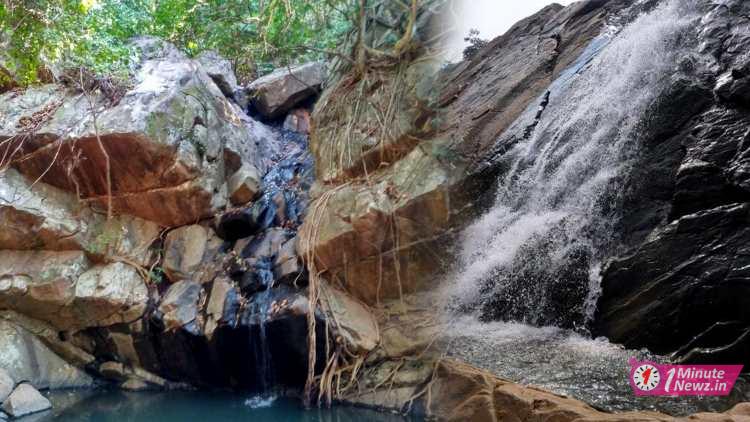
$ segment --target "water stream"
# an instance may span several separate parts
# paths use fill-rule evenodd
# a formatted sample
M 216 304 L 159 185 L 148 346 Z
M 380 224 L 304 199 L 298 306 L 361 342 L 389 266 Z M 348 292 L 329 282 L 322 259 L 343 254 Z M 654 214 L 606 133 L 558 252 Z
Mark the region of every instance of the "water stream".
M 609 410 L 657 409 L 677 414 L 707 409 L 724 410 L 744 394 L 740 385 L 734 399 L 635 400 L 627 382 L 628 357 L 650 357 L 646 351 L 630 351 L 587 335 L 586 326 L 595 311 L 601 264 L 618 249 L 615 230 L 621 208 L 622 192 L 648 124 L 649 110 L 669 86 L 682 52 L 690 42 L 696 15 L 690 0 L 669 0 L 623 27 L 612 25 L 593 41 L 577 61 L 559 76 L 546 92 L 498 139 L 500 165 L 506 170 L 498 180 L 495 205 L 464 232 L 456 270 L 447 283 L 448 311 L 446 317 L 450 339 L 449 353 L 515 381 L 542 386 L 572 396 Z

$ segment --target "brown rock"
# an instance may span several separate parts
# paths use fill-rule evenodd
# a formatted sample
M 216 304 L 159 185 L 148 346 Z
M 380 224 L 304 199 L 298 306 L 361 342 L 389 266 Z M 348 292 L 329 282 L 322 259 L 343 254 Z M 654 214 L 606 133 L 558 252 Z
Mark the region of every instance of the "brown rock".
M 345 293 L 330 286 L 326 283 L 320 283 L 320 300 L 322 310 L 329 316 L 334 332 L 334 337 L 341 337 L 352 353 L 366 353 L 371 351 L 380 343 L 380 337 L 377 322 L 366 306 L 355 300 Z
M 244 205 L 251 201 L 260 193 L 261 179 L 257 169 L 253 166 L 245 163 L 241 168 L 230 177 L 228 181 L 228 191 L 230 196 L 230 200 L 233 205 Z
M 69 315 L 63 316 L 62 309 L 71 304 L 75 296 L 75 285 L 79 277 L 89 269 L 89 262 L 82 252 L 10 251 L 0 251 L 0 307 L 21 312 L 35 318 L 47 321 L 61 328 L 68 328 L 74 323 Z
M 170 281 L 175 282 L 188 279 L 204 282 L 211 281 L 215 272 L 220 269 L 214 266 L 214 259 L 222 242 L 210 228 L 198 225 L 191 225 L 178 228 L 168 233 L 165 240 L 165 254 L 163 268 Z
M 7 169 L 0 178 L 0 249 L 23 250 L 84 250 L 92 257 L 102 260 L 115 257 L 126 258 L 145 266 L 151 257 L 149 247 L 159 234 L 159 226 L 155 223 L 129 216 L 118 216 L 110 220 L 99 214 L 93 212 L 69 193 L 40 182 L 34 184 L 12 169 Z
M 145 310 L 148 294 L 147 288 L 137 271 L 129 265 L 117 263 L 89 268 L 89 263 L 82 252 L 48 252 L 0 251 L 0 306 L 23 313 L 34 318 L 44 320 L 63 330 L 79 330 L 87 327 L 104 326 L 138 319 Z
M 51 85 L 30 88 L 18 97 L 9 92 L 0 96 L 0 141 L 16 136 L 31 116 L 39 116 L 34 132 L 13 157 L 14 167 L 32 179 L 43 176 L 42 181 L 70 192 L 78 192 L 83 200 L 106 207 L 108 191 L 106 172 L 106 158 L 99 148 L 100 139 L 111 161 L 112 201 L 115 212 L 130 214 L 168 226 L 186 224 L 211 216 L 226 203 L 224 150 L 230 139 L 243 139 L 251 150 L 255 145 L 245 125 L 214 82 L 197 62 L 187 58 L 167 43 L 151 39 L 138 43 L 146 58 L 138 66 L 134 79 L 134 87 L 114 106 L 101 96 L 96 96 L 98 138 L 95 129 L 89 102 L 84 95 L 72 93 L 62 87 Z M 9 154 L 17 149 L 25 137 L 18 137 L 16 141 L 6 143 L 2 149 Z
M 297 109 L 290 111 L 284 121 L 283 128 L 290 131 L 297 132 L 303 134 L 309 134 L 311 126 L 311 119 L 310 112 L 305 109 Z
M 310 147 L 314 154 L 318 183 L 311 209 L 323 208 L 319 215 L 311 212 L 300 232 L 300 257 L 315 256 L 317 268 L 326 270 L 325 278 L 339 280 L 350 293 L 369 304 L 417 291 L 435 282 L 434 273 L 453 258 L 445 255 L 446 245 L 468 220 L 465 210 L 474 209 L 490 189 L 493 178 L 482 172 L 491 170 L 496 152 L 493 148 L 498 137 L 549 85 L 580 53 L 600 31 L 605 19 L 619 2 L 587 2 L 566 8 L 554 4 L 516 25 L 469 61 L 442 68 L 437 58 L 419 57 L 402 63 L 398 71 L 368 75 L 366 86 L 352 86 L 346 71 L 334 74 L 316 105 L 313 115 L 314 126 L 310 136 Z M 393 117 L 382 123 L 382 111 L 393 108 Z M 430 21 L 428 8 L 419 11 L 421 22 Z M 360 108 L 359 93 L 367 89 L 367 100 Z M 560 34 L 562 41 L 546 34 Z M 340 129 L 353 121 L 350 130 Z
M 126 372 L 125 368 L 122 363 L 110 361 L 102 363 L 99 367 L 99 373 L 104 377 L 108 379 L 117 381 L 121 381 L 127 378 Z

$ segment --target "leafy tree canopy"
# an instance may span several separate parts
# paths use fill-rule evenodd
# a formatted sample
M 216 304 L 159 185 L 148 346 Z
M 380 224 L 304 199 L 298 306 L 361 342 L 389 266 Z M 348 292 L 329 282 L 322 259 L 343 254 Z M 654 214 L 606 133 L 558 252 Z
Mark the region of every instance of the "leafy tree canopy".
M 40 71 L 45 64 L 54 63 L 70 66 L 84 66 L 99 74 L 117 74 L 126 70 L 133 55 L 126 40 L 139 35 L 152 35 L 170 41 L 191 56 L 206 50 L 215 50 L 232 61 L 240 78 L 245 80 L 291 62 L 319 58 L 326 52 L 334 49 L 354 20 L 355 1 L 351 0 L 0 0 L 0 62 L 20 85 L 35 83 L 44 76 Z

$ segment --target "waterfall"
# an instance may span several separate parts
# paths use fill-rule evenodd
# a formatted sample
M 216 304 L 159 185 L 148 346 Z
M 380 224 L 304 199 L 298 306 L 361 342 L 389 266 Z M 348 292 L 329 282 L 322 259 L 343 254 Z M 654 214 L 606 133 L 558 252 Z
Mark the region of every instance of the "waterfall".
M 554 81 L 547 92 L 531 105 L 497 141 L 504 152 L 498 159 L 504 171 L 497 183 L 497 197 L 491 209 L 465 230 L 460 248 L 458 269 L 448 290 L 454 310 L 477 313 L 481 320 L 511 320 L 539 326 L 552 325 L 567 328 L 583 328 L 594 310 L 599 282 L 599 266 L 617 246 L 613 239 L 629 170 L 633 165 L 649 110 L 669 85 L 679 60 L 679 47 L 687 37 L 694 14 L 689 0 L 669 0 L 622 28 L 610 27 L 591 43 L 579 59 Z

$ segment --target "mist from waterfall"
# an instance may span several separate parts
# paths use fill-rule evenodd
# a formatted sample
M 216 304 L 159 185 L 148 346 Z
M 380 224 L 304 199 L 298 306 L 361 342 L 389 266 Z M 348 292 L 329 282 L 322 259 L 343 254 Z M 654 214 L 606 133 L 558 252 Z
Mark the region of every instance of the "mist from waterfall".
M 504 172 L 497 182 L 497 195 L 493 208 L 465 231 L 460 249 L 458 269 L 452 278 L 448 293 L 455 308 L 465 313 L 477 313 L 482 320 L 517 321 L 539 326 L 554 325 L 569 328 L 582 328 L 594 310 L 599 280 L 599 266 L 614 246 L 612 241 L 625 182 L 638 150 L 639 136 L 650 107 L 667 87 L 679 61 L 680 43 L 684 42 L 695 16 L 690 0 L 670 0 L 622 28 L 610 27 L 594 40 L 580 58 L 551 85 L 548 93 L 532 104 L 498 140 L 498 145 L 512 145 L 499 159 Z

